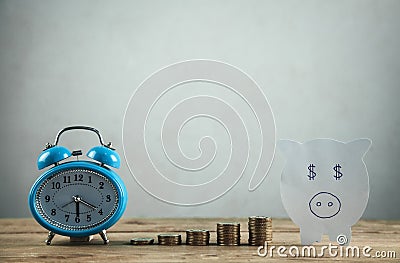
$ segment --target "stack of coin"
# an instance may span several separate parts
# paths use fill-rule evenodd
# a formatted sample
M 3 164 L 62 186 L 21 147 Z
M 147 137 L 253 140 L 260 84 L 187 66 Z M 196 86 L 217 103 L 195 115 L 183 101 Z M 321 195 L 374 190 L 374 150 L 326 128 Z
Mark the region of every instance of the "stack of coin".
M 189 245 L 200 246 L 204 246 L 209 245 L 210 234 L 208 230 L 192 229 L 188 229 L 190 230 L 186 230 L 186 244 Z
M 154 243 L 154 239 L 152 238 L 135 238 L 131 239 L 130 243 L 133 245 L 152 245 Z
M 158 244 L 161 245 L 170 245 L 168 246 L 177 245 L 181 245 L 181 235 L 179 234 L 159 234 L 158 237 Z
M 217 244 L 220 245 L 231 246 L 240 245 L 240 224 L 238 223 L 218 223 L 217 226 Z
M 264 245 L 265 241 L 269 242 L 268 243 L 272 242 L 272 219 L 268 217 L 260 216 L 251 216 L 253 217 L 249 217 L 248 223 L 249 239 L 248 238 L 249 245 L 254 246 L 259 246 Z

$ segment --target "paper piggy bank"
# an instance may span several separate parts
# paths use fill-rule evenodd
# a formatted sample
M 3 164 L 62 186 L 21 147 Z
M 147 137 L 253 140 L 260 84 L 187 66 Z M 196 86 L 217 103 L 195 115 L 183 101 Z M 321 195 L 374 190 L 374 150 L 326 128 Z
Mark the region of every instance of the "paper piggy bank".
M 351 228 L 361 217 L 367 204 L 369 195 L 369 182 L 367 170 L 363 158 L 372 143 L 369 139 L 360 139 L 346 143 L 328 139 L 317 139 L 303 143 L 287 140 L 278 141 L 278 146 L 286 159 L 286 165 L 282 173 L 280 186 L 282 202 L 289 216 L 300 228 L 301 244 L 306 245 L 321 241 L 322 234 L 328 234 L 331 241 L 336 241 L 341 245 L 347 245 L 351 238 Z

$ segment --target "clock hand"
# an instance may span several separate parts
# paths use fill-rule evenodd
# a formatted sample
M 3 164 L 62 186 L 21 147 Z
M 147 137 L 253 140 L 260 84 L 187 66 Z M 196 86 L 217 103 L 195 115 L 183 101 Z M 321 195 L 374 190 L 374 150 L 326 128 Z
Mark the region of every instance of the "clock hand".
M 81 198 L 78 196 L 73 196 L 74 201 L 76 205 L 76 215 L 78 218 L 80 213 L 79 208 L 79 203 L 81 202 Z
M 77 202 L 75 203 L 76 205 L 76 216 L 79 217 L 79 203 L 81 202 Z
M 97 207 L 89 203 L 84 200 L 79 196 L 73 196 L 74 200 L 74 202 L 79 203 L 81 203 L 93 209 L 96 209 Z
M 75 200 L 74 200 L 70 202 L 69 202 L 61 207 L 62 208 L 63 208 L 69 205 L 70 204 L 75 202 Z
M 80 202 L 85 205 L 93 209 L 96 209 L 97 207 L 87 202 L 82 199 L 81 198 Z
M 81 200 L 82 199 L 78 196 L 72 196 L 73 200 L 63 205 L 61 208 L 63 208 L 67 206 L 72 203 L 76 202 L 80 202 Z

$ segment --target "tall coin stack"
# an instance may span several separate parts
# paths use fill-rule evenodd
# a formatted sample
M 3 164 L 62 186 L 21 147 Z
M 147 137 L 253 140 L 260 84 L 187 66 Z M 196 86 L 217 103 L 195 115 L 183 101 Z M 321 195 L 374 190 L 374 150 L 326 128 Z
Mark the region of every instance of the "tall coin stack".
M 179 234 L 159 234 L 158 237 L 158 244 L 161 245 L 166 245 L 170 246 L 175 245 L 181 245 L 181 235 Z
M 187 245 L 200 246 L 205 246 L 209 245 L 210 234 L 208 230 L 192 229 L 188 230 L 186 230 L 186 243 Z
M 217 244 L 223 246 L 231 246 L 240 245 L 240 223 L 217 223 Z
M 266 240 L 268 243 L 272 242 L 272 219 L 268 217 L 260 216 L 251 216 L 253 217 L 249 217 L 248 222 L 249 240 L 248 238 L 249 245 L 254 246 L 263 246 Z

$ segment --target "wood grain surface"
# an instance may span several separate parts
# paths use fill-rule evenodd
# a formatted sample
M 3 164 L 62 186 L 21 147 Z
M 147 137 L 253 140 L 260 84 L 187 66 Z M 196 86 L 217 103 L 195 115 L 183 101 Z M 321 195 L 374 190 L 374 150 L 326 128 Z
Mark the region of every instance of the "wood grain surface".
M 280 257 L 275 248 L 273 256 L 269 254 L 265 257 L 258 256 L 257 247 L 247 245 L 248 234 L 247 227 L 247 218 L 191 218 L 159 219 L 136 218 L 134 219 L 122 219 L 115 226 L 108 230 L 109 244 L 104 246 L 100 237 L 96 235 L 90 243 L 71 243 L 68 237 L 58 236 L 54 238 L 51 246 L 46 246 L 44 242 L 48 232 L 32 219 L 0 219 L 0 262 L 139 262 L 202 262 L 206 261 L 219 262 L 267 262 L 276 261 L 281 262 L 294 260 L 299 262 L 312 261 L 334 262 L 339 261 L 357 261 L 398 262 L 400 257 L 400 221 L 360 221 L 352 228 L 353 232 L 351 246 L 359 246 L 361 258 L 345 257 L 331 257 L 326 249 L 323 257 L 292 257 L 288 251 L 291 246 L 297 246 L 301 252 L 299 229 L 288 219 L 273 219 L 273 241 L 271 246 L 287 246 L 284 252 L 288 257 Z M 194 228 L 207 229 L 211 231 L 210 246 L 161 246 L 156 244 L 145 246 L 134 246 L 129 244 L 130 238 L 141 237 L 153 237 L 157 242 L 157 233 L 182 233 L 183 244 L 186 238 L 185 230 Z M 241 246 L 229 247 L 216 245 L 216 222 L 241 222 Z M 395 251 L 396 258 L 391 259 L 374 257 L 378 251 L 385 253 Z M 316 252 L 320 251 L 321 247 L 330 243 L 329 239 L 324 235 L 322 242 L 315 244 Z M 373 249 L 368 253 L 373 257 L 369 258 L 362 255 L 363 246 L 369 246 Z M 332 245 L 337 245 L 333 241 Z

